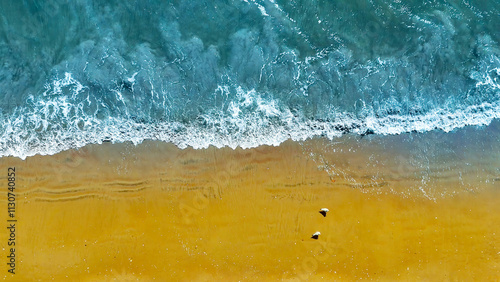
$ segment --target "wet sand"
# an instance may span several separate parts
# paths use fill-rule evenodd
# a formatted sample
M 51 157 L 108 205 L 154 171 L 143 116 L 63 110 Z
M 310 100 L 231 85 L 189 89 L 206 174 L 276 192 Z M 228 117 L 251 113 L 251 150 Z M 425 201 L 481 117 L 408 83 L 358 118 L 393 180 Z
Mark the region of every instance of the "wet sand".
M 282 280 L 331 280 L 348 281 L 360 279 L 450 281 L 463 280 L 492 281 L 500 279 L 500 166 L 494 153 L 477 154 L 481 149 L 458 143 L 452 154 L 415 156 L 417 137 L 391 137 L 382 142 L 376 137 L 346 137 L 337 142 L 319 139 L 302 142 L 287 142 L 277 147 L 264 146 L 253 149 L 179 149 L 170 144 L 147 142 L 137 146 L 130 144 L 109 144 L 93 145 L 51 156 L 34 156 L 23 161 L 15 158 L 0 158 L 1 183 L 5 188 L 7 167 L 16 167 L 17 177 L 16 275 L 8 274 L 6 264 L 2 263 L 2 277 L 19 281 L 69 280 L 74 281 L 145 281 Z M 2 231 L 2 256 L 7 263 L 7 235 Z M 325 218 L 318 212 L 322 207 L 330 210 Z M 6 211 L 7 199 L 2 196 L 0 203 Z M 322 232 L 317 240 L 310 238 L 317 231 Z M 7 214 L 2 211 L 0 218 L 6 224 Z M 440 146 L 433 150 L 446 151 Z

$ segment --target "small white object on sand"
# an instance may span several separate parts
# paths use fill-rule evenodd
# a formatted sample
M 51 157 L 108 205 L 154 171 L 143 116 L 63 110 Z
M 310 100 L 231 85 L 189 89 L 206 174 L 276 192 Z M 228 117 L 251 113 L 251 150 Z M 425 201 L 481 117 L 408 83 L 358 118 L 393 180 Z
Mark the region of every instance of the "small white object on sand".
M 326 217 L 326 213 L 330 210 L 326 208 L 321 208 L 323 209 L 320 209 L 319 213 L 320 213 L 325 217 Z
M 311 238 L 315 239 L 319 239 L 318 238 L 321 233 L 318 231 L 314 233 Z

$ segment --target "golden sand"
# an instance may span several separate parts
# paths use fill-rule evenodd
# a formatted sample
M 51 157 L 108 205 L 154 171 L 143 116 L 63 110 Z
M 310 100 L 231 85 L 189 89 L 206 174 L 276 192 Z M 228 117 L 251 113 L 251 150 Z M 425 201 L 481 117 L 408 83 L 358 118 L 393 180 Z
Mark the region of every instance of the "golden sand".
M 347 281 L 361 279 L 389 280 L 464 281 L 498 281 L 500 277 L 500 194 L 493 183 L 479 183 L 468 189 L 456 188 L 455 177 L 445 177 L 432 189 L 421 183 L 424 178 L 411 179 L 412 167 L 399 158 L 380 160 L 381 166 L 366 165 L 370 153 L 384 148 L 361 148 L 347 160 L 344 155 L 349 149 L 340 145 L 330 156 L 317 154 L 326 142 L 311 141 L 303 143 L 287 142 L 277 147 L 265 146 L 250 150 L 230 149 L 180 150 L 172 145 L 156 142 L 147 142 L 141 145 L 115 144 L 93 145 L 51 156 L 34 156 L 24 161 L 14 158 L 0 158 L 1 183 L 5 188 L 7 167 L 16 167 L 17 176 L 16 275 L 8 273 L 6 263 L 2 264 L 2 277 L 8 280 L 25 281 L 136 281 L 190 281 L 243 280 L 256 281 L 277 280 L 332 280 Z M 3 249 L 2 256 L 7 263 L 7 235 L 3 229 L 0 244 Z M 7 199 L 2 195 L 0 221 L 6 224 Z M 325 218 L 318 212 L 322 207 L 330 210 Z M 317 231 L 322 232 L 317 241 L 310 237 Z

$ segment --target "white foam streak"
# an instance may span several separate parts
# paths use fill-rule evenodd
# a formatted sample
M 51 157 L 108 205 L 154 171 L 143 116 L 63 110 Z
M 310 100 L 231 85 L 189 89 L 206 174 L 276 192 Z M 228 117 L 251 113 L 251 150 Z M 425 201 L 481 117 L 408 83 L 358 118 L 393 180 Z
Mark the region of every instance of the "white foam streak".
M 69 86 L 71 88 L 71 92 L 73 95 L 77 95 L 79 93 L 84 89 L 84 87 L 80 82 L 73 78 L 71 73 L 67 72 L 65 72 L 65 74 L 64 78 L 55 80 L 50 84 L 46 84 L 45 87 L 46 89 L 43 93 L 44 96 L 53 95 L 59 95 L 63 94 L 63 90 L 64 88 Z
M 89 119 L 85 121 L 84 131 L 78 128 L 76 120 L 65 128 L 59 128 L 57 133 L 47 132 L 42 140 L 22 129 L 28 124 L 42 125 L 45 130 L 48 125 L 45 120 L 36 120 L 36 116 L 20 116 L 13 120 L 8 122 L 4 128 L 4 135 L 0 144 L 0 156 L 14 156 L 23 159 L 36 154 L 49 155 L 68 149 L 81 147 L 90 144 L 100 144 L 107 136 L 111 136 L 114 142 L 131 142 L 138 145 L 145 140 L 156 140 L 175 143 L 180 148 L 192 147 L 196 149 L 206 148 L 212 145 L 216 147 L 245 148 L 250 148 L 262 145 L 271 145 L 276 146 L 289 139 L 300 141 L 317 136 L 325 136 L 330 139 L 341 136 L 345 127 L 355 133 L 362 134 L 371 129 L 376 134 L 389 135 L 412 131 L 423 132 L 436 129 L 440 129 L 446 132 L 469 125 L 486 125 L 496 118 L 500 118 L 500 104 L 494 104 L 484 103 L 480 105 L 469 107 L 463 111 L 451 112 L 437 110 L 423 116 L 389 116 L 381 118 L 368 117 L 364 120 L 357 120 L 346 115 L 338 114 L 339 118 L 335 121 L 318 121 L 306 120 L 300 117 L 295 117 L 289 113 L 280 113 L 282 123 L 271 123 L 266 116 L 258 113 L 244 116 L 245 120 L 237 117 L 227 116 L 210 117 L 209 126 L 203 127 L 198 124 L 185 125 L 175 122 L 167 122 L 155 124 L 143 124 L 128 120 L 116 118 L 109 118 L 105 120 Z M 26 140 L 20 136 L 27 136 Z

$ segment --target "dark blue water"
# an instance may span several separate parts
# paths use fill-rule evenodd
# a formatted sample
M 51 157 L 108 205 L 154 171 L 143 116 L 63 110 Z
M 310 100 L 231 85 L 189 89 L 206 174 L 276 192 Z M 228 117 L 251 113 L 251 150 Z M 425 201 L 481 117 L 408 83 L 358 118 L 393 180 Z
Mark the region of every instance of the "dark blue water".
M 12 155 L 23 158 L 35 154 L 48 154 L 103 141 L 139 143 L 146 139 L 172 142 L 182 148 L 188 146 L 199 148 L 210 146 L 250 147 L 266 144 L 278 144 L 288 139 L 301 140 L 316 136 L 336 137 L 348 132 L 355 134 L 394 134 L 435 130 L 449 131 L 469 125 L 485 125 L 500 117 L 500 1 L 375 1 L 354 0 L 332 1 L 309 0 L 227 1 L 101 1 L 79 0 L 17 1 L 0 1 L 0 156 Z

